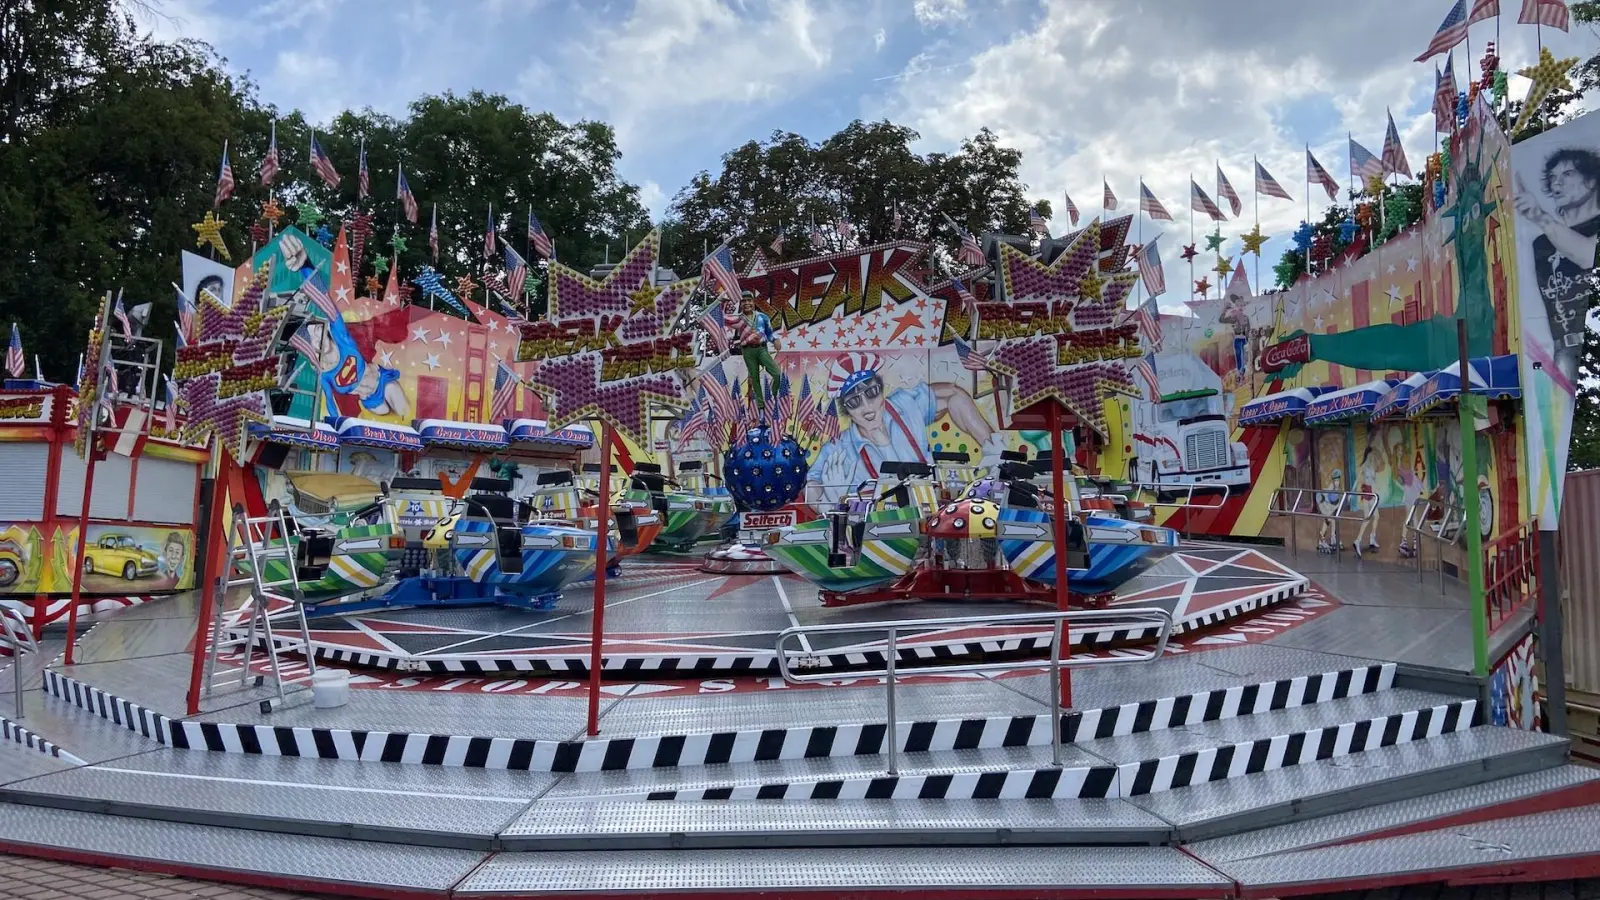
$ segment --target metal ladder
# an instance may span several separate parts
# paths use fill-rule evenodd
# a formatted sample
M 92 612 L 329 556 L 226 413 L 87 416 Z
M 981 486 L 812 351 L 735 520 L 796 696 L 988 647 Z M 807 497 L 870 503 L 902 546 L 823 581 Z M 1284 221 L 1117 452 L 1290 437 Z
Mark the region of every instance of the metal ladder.
M 261 712 L 267 713 L 286 704 L 291 686 L 306 692 L 317 670 L 298 577 L 295 545 L 290 539 L 289 520 L 283 508 L 274 500 L 264 517 L 248 517 L 241 505 L 234 508 L 226 573 L 216 584 L 213 599 L 213 625 L 202 693 L 206 698 L 237 673 L 236 689 L 251 687 L 251 662 L 257 640 L 263 641 L 278 696 L 260 700 Z M 287 617 L 299 629 L 307 672 L 302 678 L 283 678 L 273 620 Z M 248 628 L 243 636 L 224 639 L 225 609 L 228 589 L 249 584 L 251 591 Z M 239 667 L 217 671 L 217 661 L 223 650 L 241 646 L 245 649 Z M 265 570 L 270 563 L 281 563 L 288 575 L 273 580 Z M 288 603 L 288 609 L 275 612 L 268 609 L 273 602 Z M 257 675 L 253 686 L 262 686 L 265 676 Z

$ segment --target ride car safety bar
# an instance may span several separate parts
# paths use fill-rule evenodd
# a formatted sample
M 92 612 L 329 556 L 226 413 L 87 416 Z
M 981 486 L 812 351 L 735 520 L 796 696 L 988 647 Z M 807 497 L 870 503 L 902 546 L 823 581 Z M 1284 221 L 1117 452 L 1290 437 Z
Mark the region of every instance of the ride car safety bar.
M 965 628 L 1049 624 L 1052 634 L 1050 659 L 1052 756 L 1054 766 L 1061 767 L 1060 669 L 1149 662 L 1162 657 L 1175 623 L 1168 609 L 1142 608 L 1057 611 L 1049 612 L 792 626 L 779 634 L 775 644 L 778 666 L 785 681 L 792 684 L 835 682 L 864 677 L 886 680 L 886 743 L 889 775 L 898 775 L 898 751 L 896 711 L 896 684 L 899 673 L 897 644 L 902 632 L 948 627 Z M 808 638 L 825 634 L 885 634 L 885 668 L 872 670 L 852 670 L 847 673 L 798 673 L 793 670 L 816 665 Z M 1155 646 L 1143 653 L 1123 656 L 1062 658 L 1062 644 L 1070 642 L 1070 627 L 1093 623 L 1100 630 L 1132 630 L 1153 627 L 1158 630 Z M 1038 669 L 1038 660 L 1015 661 L 914 667 L 913 672 L 937 672 L 942 674 L 985 673 Z M 785 646 L 792 639 L 799 639 L 801 645 L 792 651 Z
M 21 719 L 24 715 L 24 680 L 23 652 L 38 652 L 39 646 L 30 628 L 20 612 L 10 606 L 0 605 L 0 628 L 4 631 L 3 644 L 11 649 L 13 657 L 15 712 L 16 718 Z
M 1130 499 L 1136 499 L 1147 493 L 1156 497 L 1154 501 L 1141 500 L 1146 506 L 1159 508 L 1192 509 L 1202 510 L 1219 508 L 1224 505 L 1231 495 L 1231 485 L 1219 482 L 1133 482 L 1128 485 L 1134 490 Z M 1195 503 L 1196 494 L 1209 498 L 1216 496 L 1215 502 Z M 1174 500 L 1164 501 L 1159 498 L 1163 495 L 1174 495 Z M 1176 499 L 1177 495 L 1182 495 L 1182 500 Z
M 1313 488 L 1280 488 L 1274 490 L 1269 500 L 1268 515 L 1311 518 L 1336 523 L 1341 522 L 1368 523 L 1377 515 L 1377 499 L 1376 493 L 1363 491 L 1336 491 Z M 1323 499 L 1334 499 L 1332 512 L 1318 511 L 1317 502 Z M 1292 552 L 1298 554 L 1297 531 L 1291 521 L 1290 540 Z M 1358 531 L 1356 555 L 1361 556 Z M 1291 496 L 1293 501 L 1286 505 L 1284 501 Z

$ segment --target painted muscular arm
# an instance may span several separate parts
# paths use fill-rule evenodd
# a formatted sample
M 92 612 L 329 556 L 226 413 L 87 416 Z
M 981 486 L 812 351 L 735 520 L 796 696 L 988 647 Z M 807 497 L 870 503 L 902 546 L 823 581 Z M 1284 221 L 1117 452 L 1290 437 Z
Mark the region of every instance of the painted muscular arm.
M 952 420 L 958 428 L 981 443 L 988 442 L 993 430 L 987 422 L 973 399 L 968 392 L 952 383 L 934 383 L 930 385 L 934 394 L 937 409 L 948 412 Z

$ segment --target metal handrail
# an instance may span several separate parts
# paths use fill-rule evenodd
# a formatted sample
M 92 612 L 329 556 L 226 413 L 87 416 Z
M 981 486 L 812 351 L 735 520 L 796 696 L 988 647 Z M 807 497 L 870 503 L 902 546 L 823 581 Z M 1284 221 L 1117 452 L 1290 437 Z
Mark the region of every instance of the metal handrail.
M 1168 508 L 1214 509 L 1223 506 L 1231 495 L 1231 485 L 1219 482 L 1133 482 L 1129 483 L 1136 495 L 1148 493 L 1158 498 L 1152 501 L 1140 501 L 1151 507 Z M 1220 492 L 1221 497 L 1216 503 L 1195 504 L 1194 499 L 1197 492 L 1210 495 Z M 1158 497 L 1162 494 L 1174 494 L 1184 492 L 1184 501 L 1161 501 Z
M 1338 541 L 1337 522 L 1353 522 L 1365 526 L 1377 515 L 1378 497 L 1375 493 L 1366 491 L 1335 491 L 1315 488 L 1281 487 L 1275 490 L 1269 499 L 1268 516 L 1276 515 L 1311 518 L 1334 523 L 1334 538 Z M 1337 497 L 1332 512 L 1323 512 L 1317 508 L 1318 498 Z M 1298 555 L 1297 530 L 1291 522 L 1291 550 Z M 1291 495 L 1294 499 L 1292 505 L 1285 507 L 1281 501 Z M 1356 555 L 1361 556 L 1359 544 L 1360 532 L 1358 528 Z M 1357 508 L 1354 514 L 1345 514 L 1346 509 Z M 1310 499 L 1309 509 L 1303 503 L 1308 495 Z M 1359 499 L 1359 505 L 1351 501 Z
M 1174 618 L 1168 609 L 1146 608 L 1057 611 L 989 616 L 966 616 L 874 622 L 797 625 L 779 633 L 774 647 L 781 676 L 790 684 L 817 683 L 845 678 L 880 677 L 886 680 L 886 741 L 889 774 L 898 775 L 898 749 L 895 693 L 898 671 L 896 645 L 899 631 L 944 626 L 994 626 L 1050 623 L 1052 631 L 1050 664 L 1053 765 L 1061 767 L 1060 669 L 1149 662 L 1162 657 L 1174 626 Z M 790 651 L 784 646 L 792 637 L 801 639 L 800 658 L 813 658 L 807 639 L 815 634 L 886 634 L 885 667 L 880 670 L 853 670 L 843 675 L 836 673 L 795 674 L 790 665 Z M 1061 660 L 1063 643 L 1070 643 L 1069 617 L 1074 623 L 1113 621 L 1155 625 L 1159 630 L 1155 647 L 1143 655 L 1102 657 Z M 1005 672 L 1038 668 L 1037 660 L 917 667 L 917 671 L 935 671 L 946 674 Z M 1068 627 L 1067 640 L 1063 642 L 1063 627 Z
M 20 719 L 24 717 L 23 667 L 23 652 L 39 652 L 39 646 L 36 639 L 23 616 L 12 607 L 0 605 L 0 627 L 4 632 L 4 643 L 11 648 L 13 655 L 14 689 L 16 718 Z
M 1459 542 L 1464 530 L 1464 509 L 1437 499 L 1419 496 L 1412 504 L 1402 525 L 1402 543 L 1409 535 L 1416 549 L 1417 571 L 1419 583 L 1423 580 L 1425 573 L 1421 539 L 1425 537 L 1436 544 L 1440 591 L 1444 592 L 1444 546 Z M 1427 526 L 1435 509 L 1438 513 L 1437 528 L 1430 530 Z M 1445 538 L 1447 532 L 1451 533 L 1453 537 Z

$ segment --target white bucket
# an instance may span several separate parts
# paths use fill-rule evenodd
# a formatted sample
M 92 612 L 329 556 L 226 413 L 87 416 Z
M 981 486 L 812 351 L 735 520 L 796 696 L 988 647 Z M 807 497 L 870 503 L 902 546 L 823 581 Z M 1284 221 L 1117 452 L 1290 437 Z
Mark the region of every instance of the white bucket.
M 347 704 L 349 697 L 349 673 L 345 670 L 321 668 L 314 674 L 312 682 L 312 704 L 314 708 L 325 709 L 341 707 Z

